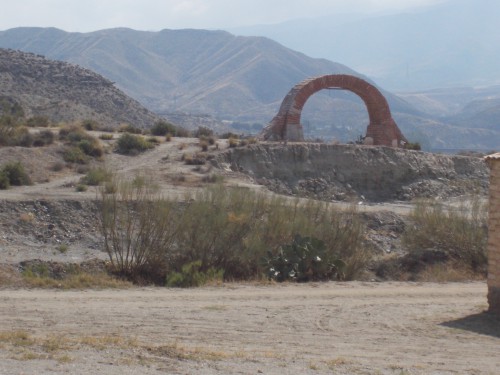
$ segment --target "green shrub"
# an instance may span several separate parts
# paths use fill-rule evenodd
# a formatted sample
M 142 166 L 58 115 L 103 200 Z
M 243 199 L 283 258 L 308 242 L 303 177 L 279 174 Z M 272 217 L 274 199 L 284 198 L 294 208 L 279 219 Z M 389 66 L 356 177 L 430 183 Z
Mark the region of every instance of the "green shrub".
M 207 127 L 199 126 L 197 130 L 194 132 L 193 136 L 197 138 L 204 137 L 210 137 L 214 135 L 214 131 L 211 129 Z
M 9 189 L 10 185 L 10 181 L 8 175 L 2 170 L 0 170 L 0 190 L 4 190 Z
M 82 150 L 82 149 L 76 146 L 72 146 L 70 147 L 66 147 L 63 152 L 63 159 L 67 162 L 69 163 L 84 164 L 88 163 L 89 159 L 89 158 Z
M 162 120 L 161 120 L 157 122 L 156 122 L 151 129 L 151 134 L 157 136 L 165 136 L 169 133 L 172 134 L 176 134 L 176 127 L 172 124 L 166 121 Z
M 211 268 L 203 272 L 199 271 L 202 265 L 202 261 L 195 261 L 182 266 L 181 272 L 173 272 L 168 275 L 166 283 L 166 286 L 171 287 L 196 287 L 204 285 L 210 282 L 222 282 L 224 273 L 223 270 L 218 270 Z
M 30 178 L 26 172 L 23 166 L 20 162 L 7 163 L 9 164 L 4 165 L 3 170 L 8 177 L 11 185 L 20 186 L 25 185 L 29 185 L 32 183 Z
M 124 133 L 138 134 L 142 134 L 143 132 L 144 131 L 140 128 L 135 127 L 129 124 L 124 124 L 119 127 L 118 131 Z
M 50 121 L 48 117 L 44 116 L 37 115 L 29 118 L 26 122 L 26 126 L 31 127 L 47 127 L 50 125 Z
M 79 126 L 62 127 L 59 132 L 59 138 L 67 143 L 73 151 L 71 152 L 76 155 L 68 155 L 68 160 L 64 159 L 69 162 L 81 163 L 82 164 L 87 162 L 89 158 L 83 158 L 73 149 L 77 148 L 80 149 L 83 154 L 92 157 L 98 158 L 102 156 L 104 152 L 97 138 L 94 137 L 88 134 Z M 72 158 L 76 161 L 71 161 Z
M 418 201 L 410 216 L 412 224 L 407 227 L 402 239 L 412 261 L 426 263 L 426 259 L 432 258 L 444 262 L 451 261 L 476 272 L 486 274 L 487 258 L 486 252 L 487 246 L 487 216 L 486 209 L 479 199 L 474 199 L 469 203 L 464 203 L 459 209 L 445 208 L 436 201 Z
M 86 119 L 81 122 L 81 126 L 85 129 L 89 131 L 96 130 L 99 128 L 99 124 L 97 121 L 90 119 Z
M 98 142 L 94 139 L 83 139 L 77 142 L 77 147 L 79 147 L 85 154 L 89 156 L 98 158 L 102 156 L 104 152 L 102 148 Z
M 55 138 L 54 133 L 50 130 L 44 130 L 35 135 L 33 143 L 33 146 L 38 147 L 49 145 L 53 143 Z
M 237 138 L 230 137 L 228 140 L 228 143 L 230 148 L 234 148 L 238 146 L 239 142 Z
M 85 176 L 81 178 L 81 183 L 92 186 L 97 186 L 107 181 L 110 181 L 112 176 L 110 171 L 107 170 L 103 168 L 94 168 L 89 170 Z
M 102 140 L 112 140 L 113 138 L 113 134 L 102 134 L 98 137 Z
M 290 280 L 301 282 L 337 279 L 342 280 L 345 276 L 344 272 L 347 265 L 335 254 L 327 251 L 326 247 L 324 242 L 316 238 L 297 235 L 291 244 L 282 246 L 279 248 L 278 252 L 274 254 L 270 251 L 267 258 L 265 260 L 265 264 L 270 278 L 280 282 Z
M 86 184 L 80 183 L 76 185 L 75 190 L 78 192 L 84 192 L 88 190 L 88 186 Z
M 227 132 L 220 135 L 221 140 L 222 139 L 229 139 L 231 138 L 238 139 L 239 137 L 240 136 L 236 134 L 231 132 Z
M 10 185 L 18 186 L 27 185 L 31 185 L 32 183 L 31 179 L 25 170 L 23 165 L 19 162 L 12 162 L 4 165 L 1 170 L 3 174 L 7 177 Z
M 115 151 L 120 154 L 129 155 L 136 155 L 149 149 L 155 147 L 151 143 L 147 142 L 143 137 L 127 133 L 123 133 L 117 141 Z

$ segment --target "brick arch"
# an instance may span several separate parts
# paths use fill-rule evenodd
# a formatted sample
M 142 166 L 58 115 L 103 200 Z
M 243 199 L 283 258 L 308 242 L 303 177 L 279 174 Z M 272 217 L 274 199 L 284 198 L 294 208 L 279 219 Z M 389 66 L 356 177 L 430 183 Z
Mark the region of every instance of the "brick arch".
M 370 122 L 367 128 L 366 137 L 367 143 L 377 145 L 398 146 L 407 141 L 393 119 L 386 99 L 376 87 L 362 79 L 351 75 L 337 74 L 339 75 L 325 75 L 304 80 L 293 87 L 284 98 L 278 113 L 262 132 L 261 137 L 265 139 L 300 141 L 304 141 L 303 130 L 300 122 L 302 109 L 309 98 L 318 91 L 331 88 L 338 88 L 348 90 L 359 96 L 365 104 L 368 112 Z

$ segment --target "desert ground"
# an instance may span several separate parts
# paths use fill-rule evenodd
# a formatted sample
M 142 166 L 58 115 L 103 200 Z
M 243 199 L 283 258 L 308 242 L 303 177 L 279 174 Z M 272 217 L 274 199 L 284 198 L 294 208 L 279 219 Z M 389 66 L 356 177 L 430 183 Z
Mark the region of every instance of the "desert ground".
M 300 284 L 260 282 L 216 285 L 193 289 L 141 288 L 70 290 L 27 289 L 19 286 L 0 286 L 0 374 L 92 374 L 359 374 L 498 374 L 500 367 L 500 320 L 486 313 L 486 283 L 482 281 L 454 283 L 342 282 Z M 66 254 L 54 251 L 54 243 L 37 242 L 26 232 L 28 225 L 12 215 L 14 208 L 0 212 L 0 247 L 3 265 L 12 266 L 23 260 L 37 258 L 48 261 L 82 261 L 106 256 L 94 243 L 91 234 L 96 232 L 95 225 L 78 218 L 55 224 L 71 234 L 84 221 L 86 234 L 73 242 Z M 1 160 L 25 159 L 37 184 L 0 191 L 0 200 L 4 206 L 23 206 L 27 202 L 90 201 L 96 197 L 95 189 L 77 193 L 74 187 L 81 176 L 68 169 L 56 172 L 45 167 L 57 161 L 57 150 L 30 149 L 31 155 L 16 149 L 0 149 Z M 126 175 L 149 171 L 161 181 L 164 193 L 183 200 L 186 192 L 202 186 L 201 179 L 209 170 L 194 170 L 180 161 L 182 152 L 198 149 L 195 141 L 178 139 L 173 143 L 163 143 L 155 149 L 135 157 L 110 154 L 106 156 L 107 167 Z M 230 170 L 222 171 L 225 183 L 261 189 L 244 176 Z M 360 210 L 392 210 L 401 214 L 409 211 L 410 205 L 396 202 L 382 205 L 361 205 Z M 36 212 L 30 228 L 41 231 L 52 217 Z M 185 143 L 181 152 L 179 143 Z
M 330 283 L 264 285 L 232 284 L 194 289 L 138 288 L 119 290 L 56 291 L 48 290 L 0 290 L 0 374 L 100 373 L 114 374 L 401 374 L 497 374 L 500 367 L 500 320 L 482 312 L 486 309 L 486 285 L 482 282 L 437 284 L 433 283 L 398 283 L 328 282 Z

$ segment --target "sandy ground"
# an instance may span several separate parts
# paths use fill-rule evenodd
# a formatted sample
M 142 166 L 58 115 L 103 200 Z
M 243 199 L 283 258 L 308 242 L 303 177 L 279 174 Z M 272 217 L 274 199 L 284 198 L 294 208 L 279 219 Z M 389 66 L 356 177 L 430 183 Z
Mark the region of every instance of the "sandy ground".
M 94 291 L 0 290 L 0 374 L 49 374 L 58 373 L 87 374 L 91 373 L 116 374 L 386 374 L 497 374 L 500 367 L 500 320 L 483 312 L 486 307 L 486 284 L 481 282 L 440 284 L 388 283 L 369 283 L 352 282 L 299 285 L 229 285 L 186 290 L 157 288 Z M 15 339 L 16 334 L 28 336 L 25 340 Z

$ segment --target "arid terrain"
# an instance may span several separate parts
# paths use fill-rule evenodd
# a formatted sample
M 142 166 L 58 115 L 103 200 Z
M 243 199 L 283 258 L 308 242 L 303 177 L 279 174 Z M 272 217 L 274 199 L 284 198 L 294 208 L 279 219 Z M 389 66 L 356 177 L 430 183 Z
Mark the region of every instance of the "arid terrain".
M 49 290 L 0 290 L 0 321 L 0 374 L 100 373 L 118 374 L 359 374 L 497 374 L 499 367 L 500 324 L 498 320 L 484 313 L 486 306 L 486 286 L 484 282 L 437 284 L 436 283 L 339 283 L 260 285 L 228 285 L 195 289 L 137 288 L 118 290 L 53 291 Z
M 230 283 L 193 289 L 183 289 L 124 287 L 120 289 L 76 290 L 27 289 L 18 278 L 17 268 L 22 261 L 37 259 L 69 263 L 106 259 L 92 206 L 97 194 L 94 188 L 78 193 L 75 188 L 82 176 L 69 166 L 55 172 L 51 165 L 61 160 L 57 143 L 42 149 L 0 148 L 1 161 L 22 160 L 35 181 L 34 185 L 0 190 L 0 253 L 2 258 L 0 272 L 0 374 L 102 373 L 111 374 L 298 374 L 496 374 L 499 368 L 500 320 L 486 313 L 486 283 L 482 281 L 454 283 L 336 282 L 301 284 L 279 284 L 263 281 L 239 284 Z M 164 194 L 180 200 L 187 199 L 186 193 L 206 185 L 203 177 L 213 174 L 222 175 L 225 184 L 272 192 L 255 182 L 259 178 L 244 170 L 237 170 L 222 158 L 201 167 L 187 165 L 181 161 L 182 154 L 199 150 L 198 139 L 176 138 L 171 142 L 163 142 L 154 149 L 134 157 L 107 153 L 103 164 L 125 177 L 140 173 L 153 176 L 160 184 Z M 377 220 L 407 214 L 411 208 L 411 202 L 390 201 L 374 203 L 362 201 L 357 202 L 358 210 L 374 213 Z M 443 195 L 451 205 L 464 198 L 454 187 L 456 196 Z M 226 140 L 220 140 L 215 154 L 227 149 Z M 64 252 L 57 249 L 62 243 L 68 245 Z M 337 203 L 340 207 L 353 204 L 347 201 Z M 442 194 L 444 184 L 440 184 L 436 191 Z M 396 235 L 387 231 L 388 238 Z M 450 182 L 456 178 L 449 174 Z

